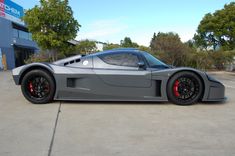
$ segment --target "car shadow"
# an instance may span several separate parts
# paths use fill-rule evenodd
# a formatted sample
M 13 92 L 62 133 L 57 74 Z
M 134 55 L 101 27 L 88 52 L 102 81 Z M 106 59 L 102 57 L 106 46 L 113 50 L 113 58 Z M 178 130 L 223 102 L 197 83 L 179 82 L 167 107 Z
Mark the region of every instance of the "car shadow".
M 138 105 L 172 105 L 172 103 L 166 102 L 162 102 L 146 101 L 148 102 L 144 101 L 60 101 L 62 105 L 63 104 L 81 104 L 96 105 L 131 105 L 129 104 Z
M 145 102 L 147 101 L 54 101 L 55 104 L 59 102 L 59 103 L 64 104 L 79 104 L 96 105 L 176 105 L 170 102 L 163 102 L 149 101 Z M 201 105 L 224 105 L 228 103 L 230 101 L 226 100 L 224 101 L 219 101 L 203 102 L 199 102 L 191 105 L 187 105 L 185 106 Z M 183 106 L 185 105 L 177 105 L 179 106 Z
M 202 102 L 199 104 L 208 105 L 224 105 L 228 103 L 230 101 L 226 100 L 224 101 L 212 101 Z

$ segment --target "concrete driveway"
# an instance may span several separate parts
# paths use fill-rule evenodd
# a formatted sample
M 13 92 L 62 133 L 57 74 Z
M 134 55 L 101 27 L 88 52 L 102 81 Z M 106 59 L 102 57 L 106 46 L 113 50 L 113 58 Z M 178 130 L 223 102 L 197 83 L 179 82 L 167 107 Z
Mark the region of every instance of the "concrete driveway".
M 38 105 L 32 104 L 25 100 L 20 91 L 20 87 L 14 85 L 10 72 L 0 72 L 0 155 L 3 156 L 72 156 L 138 156 L 155 156 L 159 155 L 176 156 L 235 156 L 235 75 L 222 72 L 216 73 L 212 73 L 226 85 L 226 95 L 229 99 L 224 103 L 201 103 L 190 106 L 178 106 L 168 103 L 131 103 L 127 102 L 121 103 L 104 103 L 98 102 L 94 103 L 84 102 L 56 102 L 44 105 Z

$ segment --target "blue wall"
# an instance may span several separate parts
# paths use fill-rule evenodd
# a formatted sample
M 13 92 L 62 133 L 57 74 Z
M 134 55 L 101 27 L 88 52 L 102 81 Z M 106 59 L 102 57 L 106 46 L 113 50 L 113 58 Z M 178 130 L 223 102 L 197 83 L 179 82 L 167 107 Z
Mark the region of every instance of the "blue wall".
M 3 55 L 4 54 L 5 54 L 7 59 L 7 68 L 10 69 L 14 68 L 15 66 L 15 62 L 14 49 L 12 45 L 11 46 L 12 42 L 13 34 L 11 21 L 5 19 L 0 17 L 0 47 Z
M 2 51 L 2 54 L 5 54 L 7 59 L 7 69 L 11 69 L 15 68 L 15 55 L 13 45 L 15 45 L 33 49 L 38 49 L 38 48 L 37 44 L 33 41 L 24 39 L 16 38 L 13 37 L 13 33 L 12 22 L 8 20 L 1 17 L 0 18 L 0 47 Z

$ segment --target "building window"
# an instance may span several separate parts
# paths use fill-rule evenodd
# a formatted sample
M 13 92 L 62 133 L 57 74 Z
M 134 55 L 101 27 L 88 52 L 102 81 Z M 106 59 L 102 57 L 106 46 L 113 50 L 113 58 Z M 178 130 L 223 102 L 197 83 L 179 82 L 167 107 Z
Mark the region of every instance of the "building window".
M 14 28 L 13 29 L 13 37 L 22 39 L 31 40 L 32 40 L 32 34 L 28 32 Z
M 25 40 L 29 39 L 29 33 L 24 31 L 19 30 L 19 38 L 23 39 L 27 39 Z
M 18 30 L 14 29 L 13 30 L 13 37 L 18 38 L 19 37 L 19 33 Z
M 32 33 L 29 33 L 29 40 L 32 40 Z

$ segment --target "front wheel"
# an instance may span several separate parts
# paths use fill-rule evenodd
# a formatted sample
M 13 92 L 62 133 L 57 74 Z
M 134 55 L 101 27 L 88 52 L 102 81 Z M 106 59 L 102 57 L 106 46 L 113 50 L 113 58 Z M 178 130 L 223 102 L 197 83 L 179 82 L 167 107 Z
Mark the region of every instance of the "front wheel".
M 51 75 L 46 71 L 37 69 L 38 70 L 32 70 L 30 71 L 26 74 L 25 75 L 22 80 L 21 87 L 22 92 L 25 98 L 32 103 L 38 104 L 42 104 L 47 103 L 52 101 L 54 96 L 55 90 L 55 83 Z
M 167 87 L 167 94 L 170 101 L 176 104 L 181 105 L 190 105 L 195 103 L 198 102 L 201 97 L 203 93 L 203 85 L 201 79 L 195 74 L 191 72 L 180 72 L 176 74 L 169 80 Z

